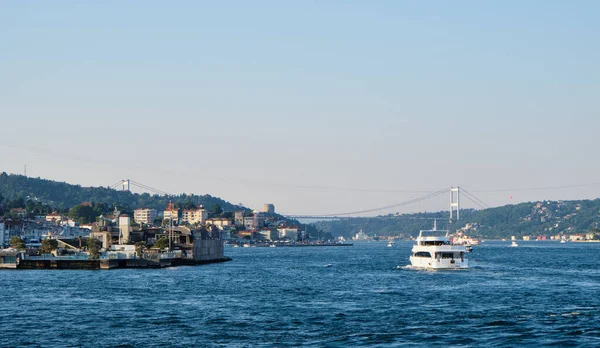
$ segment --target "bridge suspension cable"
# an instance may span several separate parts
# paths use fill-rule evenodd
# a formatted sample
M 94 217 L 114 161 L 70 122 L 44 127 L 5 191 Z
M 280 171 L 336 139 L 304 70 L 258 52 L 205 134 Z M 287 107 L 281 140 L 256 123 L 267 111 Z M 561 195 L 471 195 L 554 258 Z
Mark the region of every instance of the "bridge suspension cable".
M 490 206 L 472 194 L 463 188 L 461 186 L 461 190 L 464 195 L 465 199 L 466 198 L 480 207 L 485 209 L 486 208 L 490 208 Z
M 115 189 L 118 187 L 122 185 L 125 180 L 122 180 L 114 184 L 109 186 L 110 188 Z
M 446 187 L 445 189 L 437 191 L 421 197 L 407 201 L 402 202 L 382 207 L 364 210 L 343 213 L 331 214 L 327 214 L 316 216 L 312 216 L 306 215 L 302 216 L 298 215 L 285 215 L 288 217 L 295 218 L 328 217 L 337 217 L 344 216 L 361 214 L 379 211 L 390 209 L 415 203 L 438 196 L 442 194 L 447 193 L 448 189 Z
M 131 184 L 140 188 L 150 191 L 155 194 L 171 196 L 173 194 L 168 193 L 164 191 L 153 188 L 144 184 L 142 184 L 133 180 L 129 180 Z
M 131 185 L 135 186 L 143 190 L 148 191 L 154 194 L 172 196 L 173 194 L 157 189 L 153 188 L 149 186 L 130 179 L 124 179 L 110 186 L 110 188 L 117 189 L 117 188 L 121 188 L 124 190 L 129 190 L 129 192 L 131 188 L 130 185 Z

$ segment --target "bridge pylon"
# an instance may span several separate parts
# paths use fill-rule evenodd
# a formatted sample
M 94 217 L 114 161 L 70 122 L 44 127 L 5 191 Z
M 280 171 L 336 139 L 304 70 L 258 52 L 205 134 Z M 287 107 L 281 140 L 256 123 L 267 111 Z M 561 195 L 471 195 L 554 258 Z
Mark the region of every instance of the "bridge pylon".
M 122 181 L 122 191 L 131 191 L 130 188 L 130 179 L 127 179 Z
M 460 220 L 460 189 L 457 185 L 457 187 L 451 187 L 450 190 L 450 215 L 449 220 L 451 224 L 453 221 L 454 216 L 456 216 L 456 221 Z

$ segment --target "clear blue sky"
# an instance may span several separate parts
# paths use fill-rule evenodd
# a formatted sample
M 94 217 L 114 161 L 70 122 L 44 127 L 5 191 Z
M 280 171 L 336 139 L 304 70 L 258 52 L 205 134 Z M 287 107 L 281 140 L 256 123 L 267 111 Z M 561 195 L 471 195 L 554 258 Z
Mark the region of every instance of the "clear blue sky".
M 0 170 L 21 174 L 26 163 L 29 175 L 85 185 L 109 185 L 127 177 L 168 192 L 207 193 L 256 208 L 269 201 L 281 213 L 324 214 L 375 208 L 418 197 L 421 192 L 379 192 L 384 191 L 435 191 L 455 184 L 472 191 L 509 190 L 498 192 L 478 192 L 477 196 L 492 206 L 541 199 L 599 198 L 600 185 L 523 192 L 516 189 L 599 183 L 600 77 L 600 1 L 185 1 L 171 2 L 147 1 L 5 1 L 0 4 Z M 437 202 L 408 207 L 403 211 L 446 209 L 447 196 Z

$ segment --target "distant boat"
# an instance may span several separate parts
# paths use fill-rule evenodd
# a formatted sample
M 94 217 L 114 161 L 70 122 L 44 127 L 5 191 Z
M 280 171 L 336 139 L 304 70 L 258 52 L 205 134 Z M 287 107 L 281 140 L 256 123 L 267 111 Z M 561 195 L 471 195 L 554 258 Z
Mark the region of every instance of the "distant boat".
M 395 243 L 393 241 L 389 241 L 387 246 L 389 247 L 393 247 Z
M 515 241 L 517 240 L 513 240 L 510 246 L 513 247 L 517 247 L 519 246 L 517 242 Z
M 566 243 L 566 240 L 565 239 L 561 239 L 560 243 Z

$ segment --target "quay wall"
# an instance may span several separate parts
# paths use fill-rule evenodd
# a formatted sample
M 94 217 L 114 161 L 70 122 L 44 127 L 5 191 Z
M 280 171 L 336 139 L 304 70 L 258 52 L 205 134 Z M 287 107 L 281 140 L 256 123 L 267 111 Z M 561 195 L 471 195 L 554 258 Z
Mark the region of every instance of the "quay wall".
M 193 256 L 195 261 L 199 262 L 224 260 L 227 259 L 224 255 L 224 241 L 220 239 L 195 239 L 194 242 Z
M 17 269 L 80 269 L 95 270 L 101 268 L 100 260 L 50 260 L 52 259 L 44 260 L 34 260 L 20 259 L 17 265 Z

